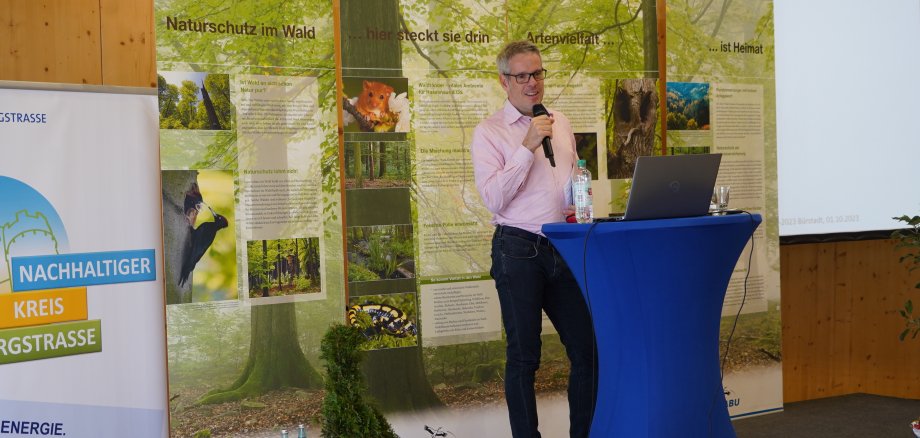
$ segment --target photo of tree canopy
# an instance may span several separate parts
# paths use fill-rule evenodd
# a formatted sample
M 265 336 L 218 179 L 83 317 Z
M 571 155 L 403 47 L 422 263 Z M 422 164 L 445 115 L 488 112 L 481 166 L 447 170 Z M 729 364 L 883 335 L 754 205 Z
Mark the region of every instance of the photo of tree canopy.
M 249 298 L 315 293 L 321 292 L 319 237 L 273 240 L 247 241 L 249 294 Z
M 774 45 L 773 0 L 726 1 L 717 7 L 710 1 L 669 2 L 667 14 L 668 52 L 667 77 L 683 82 L 700 82 L 714 77 L 729 78 L 745 78 L 746 83 L 755 78 L 773 79 L 774 63 Z M 726 42 L 738 43 L 763 47 L 763 56 L 738 56 L 732 51 L 717 50 Z
M 361 188 L 376 188 L 409 187 L 411 180 L 411 174 L 409 146 L 408 142 L 348 142 L 345 147 L 345 185 L 346 189 Z
M 371 350 L 386 348 L 407 347 L 418 345 L 418 316 L 416 294 L 411 292 L 380 295 L 364 295 L 350 298 L 347 311 L 348 323 L 360 329 L 368 341 L 362 345 L 362 349 Z
M 382 225 L 380 226 L 350 227 L 347 232 L 348 266 L 348 282 L 395 279 L 415 277 L 415 268 L 413 230 L 411 225 Z
M 160 72 L 157 77 L 158 87 L 158 99 L 161 129 L 220 130 L 228 130 L 232 128 L 235 110 L 230 98 L 229 74 L 221 74 L 190 72 Z
M 709 83 L 702 83 L 667 82 L 667 128 L 677 130 L 710 130 Z

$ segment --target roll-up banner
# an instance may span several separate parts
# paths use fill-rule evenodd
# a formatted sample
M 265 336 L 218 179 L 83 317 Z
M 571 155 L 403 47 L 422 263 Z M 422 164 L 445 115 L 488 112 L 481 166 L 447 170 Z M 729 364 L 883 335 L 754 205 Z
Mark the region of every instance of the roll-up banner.
M 159 438 L 167 436 L 166 373 L 162 273 L 162 247 L 155 95 L 118 92 L 117 88 L 80 87 L 80 91 L 21 89 L 6 89 L 0 86 L 0 305 L 0 436 L 39 436 L 105 437 L 124 436 Z

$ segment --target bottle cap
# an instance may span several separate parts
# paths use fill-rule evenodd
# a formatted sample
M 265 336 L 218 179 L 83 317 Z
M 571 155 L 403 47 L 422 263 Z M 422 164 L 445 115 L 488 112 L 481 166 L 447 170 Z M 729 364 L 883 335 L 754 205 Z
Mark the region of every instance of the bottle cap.
M 586 167 L 586 160 L 582 159 L 579 159 L 577 163 L 577 166 L 580 167 Z

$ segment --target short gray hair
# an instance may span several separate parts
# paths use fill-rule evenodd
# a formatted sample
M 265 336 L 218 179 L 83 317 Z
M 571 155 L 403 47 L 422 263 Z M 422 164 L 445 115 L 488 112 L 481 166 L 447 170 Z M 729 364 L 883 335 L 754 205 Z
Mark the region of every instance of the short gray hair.
M 510 74 L 509 67 L 509 60 L 516 55 L 524 53 L 534 53 L 540 56 L 540 51 L 538 47 L 530 41 L 524 40 L 520 40 L 518 41 L 513 41 L 506 44 L 499 53 L 496 59 L 498 70 L 500 74 Z

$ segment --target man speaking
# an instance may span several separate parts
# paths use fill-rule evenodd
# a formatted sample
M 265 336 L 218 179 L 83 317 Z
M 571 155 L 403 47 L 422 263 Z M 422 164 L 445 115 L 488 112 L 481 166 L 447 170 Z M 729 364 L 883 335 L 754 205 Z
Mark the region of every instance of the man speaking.
M 540 229 L 544 223 L 561 222 L 574 211 L 565 199 L 577 157 L 574 135 L 568 119 L 559 112 L 547 111 L 542 107 L 543 81 L 546 74 L 538 47 L 526 40 L 508 43 L 497 56 L 499 80 L 508 97 L 503 108 L 480 123 L 474 131 L 471 152 L 477 188 L 485 205 L 493 215 L 492 222 L 496 227 L 492 242 L 492 265 L 490 273 L 496 283 L 507 340 L 505 392 L 513 437 L 518 438 L 539 437 L 534 386 L 535 374 L 540 365 L 542 312 L 546 312 L 560 336 L 571 365 L 568 388 L 571 437 L 588 437 L 596 392 L 596 363 L 594 334 L 587 306 L 571 271 Z

